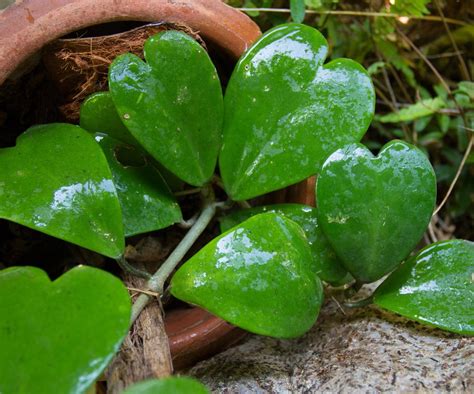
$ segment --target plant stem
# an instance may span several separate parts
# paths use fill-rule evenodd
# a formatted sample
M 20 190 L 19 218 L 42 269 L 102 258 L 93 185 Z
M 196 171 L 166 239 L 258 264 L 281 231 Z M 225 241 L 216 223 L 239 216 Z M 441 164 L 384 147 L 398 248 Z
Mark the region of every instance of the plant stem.
M 174 193 L 174 196 L 177 197 L 187 196 L 192 194 L 196 194 L 200 192 L 201 192 L 202 189 L 200 188 L 191 188 L 193 189 L 182 190 L 184 191 L 179 191 Z
M 150 300 L 151 296 L 147 294 L 143 293 L 136 299 L 132 307 L 130 324 L 132 325 L 146 306 Z
M 118 264 L 122 269 L 124 271 L 141 278 L 148 279 L 148 281 L 151 277 L 151 275 L 147 272 L 140 269 L 136 268 L 129 263 L 123 255 L 116 259 L 116 260 Z
M 352 286 L 344 290 L 344 295 L 345 299 L 342 305 L 348 308 L 357 308 L 369 305 L 373 303 L 373 296 L 372 294 L 366 298 L 354 301 L 351 300 L 359 291 L 362 287 L 365 284 L 356 280 L 352 285 Z
M 242 208 L 247 209 L 251 208 L 251 205 L 245 200 L 241 200 L 243 201 L 238 201 L 237 204 Z
M 192 227 L 195 224 L 198 217 L 200 213 L 198 212 L 189 219 L 187 220 L 182 220 L 181 222 L 177 223 L 178 226 L 183 229 L 188 229 Z
M 199 217 L 175 249 L 156 272 L 148 281 L 148 290 L 162 294 L 165 282 L 174 270 L 177 265 L 182 259 L 205 229 L 215 215 L 216 209 L 216 204 L 212 188 L 203 188 L 202 193 L 204 201 L 204 207 Z M 131 322 L 133 323 L 150 300 L 151 296 L 147 294 L 141 294 L 136 300 L 132 308 Z
M 371 295 L 366 298 L 360 300 L 354 301 L 346 301 L 342 304 L 346 307 L 349 308 L 358 308 L 370 305 L 373 303 L 373 295 Z
M 164 284 L 169 275 L 172 273 L 176 266 L 181 260 L 197 239 L 205 229 L 214 216 L 216 210 L 214 202 L 206 205 L 199 217 L 175 250 L 171 254 L 156 273 L 151 277 L 148 283 L 150 290 L 162 293 Z

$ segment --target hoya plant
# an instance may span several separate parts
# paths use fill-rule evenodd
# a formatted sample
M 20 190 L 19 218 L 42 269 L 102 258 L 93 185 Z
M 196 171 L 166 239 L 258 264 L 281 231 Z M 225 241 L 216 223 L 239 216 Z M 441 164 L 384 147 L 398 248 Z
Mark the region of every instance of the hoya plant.
M 416 147 L 400 140 L 390 141 L 375 155 L 360 143 L 373 118 L 375 96 L 370 77 L 361 65 L 347 58 L 325 63 L 329 45 L 316 29 L 298 24 L 285 24 L 268 31 L 239 60 L 223 94 L 217 71 L 204 48 L 184 33 L 170 30 L 149 38 L 144 45 L 144 60 L 129 53 L 116 58 L 109 69 L 109 91 L 94 94 L 82 104 L 80 126 L 56 123 L 32 127 L 19 137 L 15 147 L 0 149 L 0 218 L 23 225 L 112 258 L 126 271 L 148 278 L 147 286 L 132 306 L 123 282 L 107 272 L 87 266 L 76 266 L 52 283 L 42 269 L 31 267 L 10 267 L 0 272 L 0 393 L 33 392 L 85 392 L 109 363 L 130 327 L 151 298 L 149 292 L 163 294 L 168 290 L 178 299 L 199 306 L 250 332 L 281 338 L 300 337 L 314 325 L 323 301 L 323 283 L 342 289 L 349 299 L 363 286 L 390 275 L 364 303 L 373 303 L 403 316 L 466 336 L 474 334 L 472 282 L 474 243 L 464 240 L 452 240 L 430 245 L 417 254 L 412 253 L 425 232 L 436 203 L 436 178 L 428 158 Z M 167 228 L 179 222 L 190 227 L 187 234 L 153 275 L 129 264 L 124 256 L 127 237 Z M 255 198 L 296 183 L 317 174 L 316 207 L 297 204 L 255 206 Z M 221 233 L 185 262 L 185 256 L 213 220 L 219 219 Z M 193 219 L 184 221 L 177 195 L 200 194 L 201 203 Z M 145 382 L 126 392 L 140 394 L 171 383 Z

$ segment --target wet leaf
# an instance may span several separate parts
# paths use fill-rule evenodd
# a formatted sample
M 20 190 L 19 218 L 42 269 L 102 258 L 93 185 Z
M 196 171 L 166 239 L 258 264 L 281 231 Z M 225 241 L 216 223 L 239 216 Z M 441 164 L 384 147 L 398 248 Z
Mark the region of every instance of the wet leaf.
M 348 143 L 359 141 L 366 131 L 373 116 L 375 96 L 370 77 L 360 64 L 348 59 L 338 59 L 323 65 L 329 47 L 324 37 L 312 27 L 296 24 L 285 24 L 268 31 L 239 61 L 228 84 L 225 97 L 224 141 L 219 163 L 226 190 L 234 200 L 245 200 L 296 183 L 319 171 L 325 159 L 335 150 Z
M 16 147 L 0 149 L 0 217 L 45 233 L 113 258 L 120 256 L 124 249 L 124 238 L 120 205 L 109 167 L 103 153 L 91 135 L 77 126 L 57 123 L 32 127 L 18 138 Z
M 117 351 L 128 330 L 130 315 L 130 299 L 127 291 L 119 279 L 104 271 L 85 266 L 79 266 L 69 271 L 52 283 L 44 271 L 33 267 L 13 267 L 0 271 L 0 366 L 0 393 L 84 393 L 87 389 L 99 376 Z
M 317 182 L 317 193 L 320 225 L 335 251 L 348 271 L 361 282 L 372 282 L 394 269 L 402 260 L 406 258 L 421 238 L 428 224 L 436 202 L 436 181 L 433 169 L 426 156 L 417 148 L 407 143 L 396 140 L 385 145 L 376 158 L 362 144 L 351 144 L 333 153 L 325 163 Z
M 99 133 L 106 134 L 118 140 L 131 145 L 140 146 L 139 144 L 123 123 L 116 109 L 109 92 L 98 92 L 91 95 L 82 103 L 80 111 L 80 126 L 84 129 L 92 133 Z
M 251 218 L 213 240 L 190 259 L 176 272 L 171 281 L 171 293 L 177 298 L 192 304 L 199 305 L 233 324 L 255 333 L 276 337 L 290 338 L 301 335 L 311 328 L 317 317 L 323 298 L 321 281 L 314 275 L 311 251 L 303 232 L 297 224 L 288 219 L 273 213 L 264 213 Z
M 131 134 L 122 121 L 116 109 L 109 92 L 99 92 L 91 95 L 82 103 L 80 114 L 80 126 L 93 134 L 99 133 L 104 134 L 129 145 L 142 149 L 140 144 Z M 147 160 L 151 165 L 155 166 L 173 191 L 178 190 L 182 190 L 183 182 L 158 162 L 148 156 Z
M 182 220 L 181 210 L 179 206 L 164 180 L 160 174 L 140 151 L 132 146 L 125 145 L 119 141 L 102 134 L 96 134 L 95 138 L 103 150 L 108 161 L 113 177 L 114 184 L 116 188 L 122 211 L 124 230 L 126 237 L 165 228 Z M 132 160 L 135 155 L 138 162 L 128 164 L 125 160 Z
M 178 376 L 180 377 L 171 377 L 159 380 L 155 379 L 140 382 L 129 387 L 122 394 L 208 394 L 209 392 L 206 387 L 196 380 L 188 377 Z
M 153 36 L 146 41 L 144 49 L 146 63 L 135 55 L 127 54 L 117 57 L 111 65 L 109 73 L 109 86 L 114 102 L 123 122 L 132 134 L 149 153 L 169 170 L 186 182 L 195 186 L 200 186 L 207 182 L 213 175 L 221 142 L 221 133 L 223 114 L 223 105 L 222 92 L 217 73 L 208 55 L 198 43 L 184 33 L 176 31 L 166 31 Z
M 288 218 L 296 223 L 301 227 L 305 234 L 312 251 L 313 259 L 313 271 L 323 280 L 334 285 L 338 286 L 351 281 L 351 276 L 339 261 L 334 251 L 319 226 L 317 216 L 317 209 L 312 207 L 300 204 L 275 204 L 236 211 L 220 219 L 220 226 L 222 233 L 243 222 L 254 215 L 267 212 L 275 213 Z
M 461 334 L 474 335 L 474 284 L 473 280 L 474 270 L 474 243 L 466 240 L 450 240 L 440 242 L 427 246 L 417 255 L 411 258 L 390 275 L 378 288 L 375 293 L 374 302 L 383 308 L 417 321 L 438 327 L 445 330 Z

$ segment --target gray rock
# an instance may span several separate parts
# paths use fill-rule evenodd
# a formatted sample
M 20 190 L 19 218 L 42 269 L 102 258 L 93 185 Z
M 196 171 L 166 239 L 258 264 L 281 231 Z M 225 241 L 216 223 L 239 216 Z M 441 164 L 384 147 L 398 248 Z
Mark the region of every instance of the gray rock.
M 225 393 L 292 393 L 337 392 L 345 393 L 362 392 L 366 393 L 385 392 L 473 392 L 474 370 L 474 339 L 444 332 L 434 328 L 430 328 L 372 307 L 341 311 L 333 299 L 329 299 L 323 308 L 317 323 L 309 333 L 297 340 L 279 340 L 251 335 L 245 342 L 193 367 L 187 374 L 198 378 L 214 392 Z

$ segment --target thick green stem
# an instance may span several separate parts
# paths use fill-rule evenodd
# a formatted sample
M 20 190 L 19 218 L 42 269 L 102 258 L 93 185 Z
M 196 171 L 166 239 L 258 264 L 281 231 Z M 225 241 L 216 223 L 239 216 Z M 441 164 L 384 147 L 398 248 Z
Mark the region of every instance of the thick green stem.
M 151 277 L 148 283 L 150 290 L 162 293 L 164 284 L 166 280 L 171 274 L 175 268 L 205 229 L 214 216 L 216 208 L 214 203 L 209 203 L 203 210 L 199 217 L 175 250 L 171 254 L 156 273 Z
M 203 189 L 202 193 L 204 198 L 204 208 L 194 224 L 187 233 L 175 249 L 157 271 L 148 281 L 148 288 L 152 291 L 162 294 L 166 280 L 171 274 L 182 259 L 205 229 L 215 215 L 216 209 L 216 204 L 213 193 L 211 187 Z M 140 313 L 151 299 L 150 295 L 145 294 L 141 294 L 136 300 L 132 308 L 131 322 L 133 323 Z
M 133 324 L 145 307 L 148 303 L 150 301 L 151 297 L 147 294 L 142 293 L 135 301 L 132 307 L 131 316 L 131 325 Z

